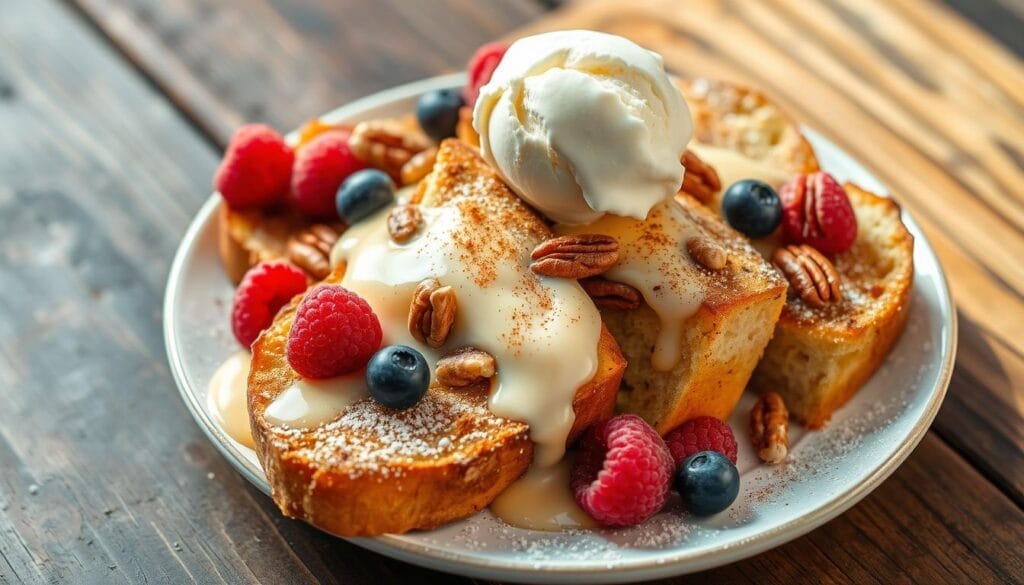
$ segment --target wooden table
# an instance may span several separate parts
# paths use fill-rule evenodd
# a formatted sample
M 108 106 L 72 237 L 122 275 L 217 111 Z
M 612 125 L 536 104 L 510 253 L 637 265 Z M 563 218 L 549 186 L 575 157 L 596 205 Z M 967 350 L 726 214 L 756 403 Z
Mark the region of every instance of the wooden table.
M 729 77 L 758 85 L 870 167 L 922 223 L 947 269 L 959 308 L 960 350 L 953 382 L 933 430 L 896 474 L 853 510 L 802 538 L 744 562 L 676 582 L 1024 582 L 1024 66 L 1024 10 L 1018 0 L 935 2 L 840 0 L 817 2 L 597 1 L 548 12 L 554 2 L 294 0 L 1 0 L 0 13 L 0 470 L 0 582 L 374 582 L 461 581 L 372 554 L 279 515 L 271 501 L 245 482 L 206 441 L 178 397 L 166 365 L 161 330 L 161 298 L 172 254 L 190 218 L 210 191 L 210 178 L 230 131 L 245 120 L 263 120 L 284 129 L 359 96 L 402 82 L 459 68 L 478 43 L 521 31 L 583 26 L 623 34 L 663 53 L 674 72 Z

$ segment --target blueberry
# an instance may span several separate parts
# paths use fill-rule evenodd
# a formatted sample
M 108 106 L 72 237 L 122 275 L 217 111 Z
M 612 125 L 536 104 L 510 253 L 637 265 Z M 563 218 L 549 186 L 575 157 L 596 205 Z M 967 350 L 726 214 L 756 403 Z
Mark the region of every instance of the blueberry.
M 726 190 L 722 200 L 722 212 L 731 226 L 751 238 L 758 238 L 770 235 L 779 225 L 782 218 L 782 206 L 779 196 L 773 188 L 764 182 L 752 179 L 746 179 L 734 183 Z
M 428 92 L 420 96 L 417 102 L 416 113 L 419 124 L 426 134 L 436 142 L 455 135 L 456 127 L 459 117 L 459 109 L 464 103 L 459 91 L 451 89 L 444 89 Z
M 430 371 L 426 361 L 420 352 L 410 347 L 402 345 L 391 345 L 380 349 L 368 362 L 366 373 L 366 380 L 371 397 L 383 405 L 392 408 L 402 410 L 412 407 L 423 397 L 429 385 L 430 379 Z
M 736 468 L 727 457 L 715 451 L 702 451 L 692 455 L 680 465 L 675 474 L 675 487 L 680 494 L 687 510 L 696 515 L 707 516 L 723 511 L 733 503 L 739 492 L 739 475 Z
M 336 195 L 336 207 L 339 217 L 347 223 L 351 225 L 368 216 L 376 210 L 394 201 L 395 185 L 389 176 L 383 172 L 375 169 L 366 169 L 355 172 L 346 179 L 339 188 Z

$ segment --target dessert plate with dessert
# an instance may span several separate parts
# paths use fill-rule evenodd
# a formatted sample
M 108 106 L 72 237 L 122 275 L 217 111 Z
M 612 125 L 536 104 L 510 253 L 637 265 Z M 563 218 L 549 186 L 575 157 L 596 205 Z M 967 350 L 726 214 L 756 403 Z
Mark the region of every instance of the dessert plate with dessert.
M 169 361 L 185 402 L 209 439 L 246 478 L 272 497 L 284 514 L 389 556 L 454 573 L 526 582 L 622 582 L 691 572 L 735 561 L 799 536 L 849 508 L 891 474 L 922 438 L 941 403 L 952 369 L 957 331 L 944 274 L 922 231 L 871 174 L 824 137 L 792 122 L 780 108 L 754 89 L 714 80 L 671 78 L 656 55 L 623 38 L 587 31 L 558 31 L 480 48 L 463 74 L 409 84 L 354 102 L 283 136 L 262 124 L 239 128 L 213 181 L 217 191 L 198 213 L 178 250 L 168 284 L 164 318 Z

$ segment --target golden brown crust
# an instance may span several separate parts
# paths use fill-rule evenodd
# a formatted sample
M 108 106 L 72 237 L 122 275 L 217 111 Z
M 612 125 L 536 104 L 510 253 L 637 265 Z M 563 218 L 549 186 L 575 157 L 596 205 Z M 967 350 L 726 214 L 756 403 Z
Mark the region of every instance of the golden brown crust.
M 218 248 L 222 263 L 232 282 L 237 284 L 248 269 L 259 262 L 286 259 L 289 240 L 306 230 L 316 223 L 293 212 L 283 209 L 237 211 L 230 208 L 223 202 L 218 211 Z M 332 222 L 327 225 L 340 234 L 346 228 L 342 222 Z
M 756 160 L 762 160 L 777 167 L 795 173 L 808 173 L 818 170 L 818 163 L 813 150 L 791 117 L 759 91 L 726 82 L 701 78 L 677 80 L 677 84 L 684 96 L 690 109 L 694 126 L 694 142 L 736 150 Z
M 754 375 L 752 386 L 759 390 L 779 390 L 794 418 L 811 428 L 820 428 L 826 424 L 834 411 L 846 403 L 879 367 L 903 331 L 908 313 L 913 275 L 913 238 L 901 221 L 899 207 L 892 199 L 875 195 L 848 183 L 846 188 L 858 220 L 858 238 L 851 250 L 833 257 L 833 264 L 841 276 L 843 300 L 823 307 L 813 307 L 798 298 L 789 298 L 778 324 L 776 333 Z M 801 364 L 799 369 L 792 368 L 793 363 Z
M 254 343 L 247 401 L 256 450 L 280 509 L 289 516 L 302 518 L 327 531 L 346 536 L 367 535 L 432 528 L 479 511 L 525 471 L 533 458 L 528 425 L 496 417 L 488 408 L 486 391 L 432 386 L 418 405 L 400 412 L 387 409 L 366 398 L 346 408 L 335 421 L 307 431 L 273 426 L 263 415 L 268 404 L 298 377 L 287 364 L 284 349 L 298 297 Z M 598 369 L 593 379 L 578 390 L 573 403 L 576 419 L 568 439 L 572 440 L 588 426 L 611 415 L 625 363 L 614 339 L 603 326 L 598 343 Z M 441 149 L 437 176 L 430 177 L 417 196 L 429 206 L 456 199 L 444 193 L 491 185 L 492 172 L 469 146 L 447 141 Z M 547 227 L 524 205 L 518 221 L 532 224 L 522 229 L 547 231 Z M 339 266 L 326 281 L 339 282 L 345 267 Z M 486 189 L 487 196 L 506 196 Z
M 634 311 L 602 311 L 602 316 L 629 360 L 618 402 L 621 409 L 639 414 L 663 434 L 691 418 L 704 415 L 725 420 L 732 413 L 762 352 L 772 333 L 772 325 L 778 317 L 784 303 L 787 286 L 783 278 L 737 233 L 706 207 L 688 195 L 679 195 L 677 199 L 686 215 L 702 230 L 704 236 L 724 249 L 729 257 L 724 267 L 719 271 L 702 270 L 696 272 L 707 292 L 706 298 L 696 313 L 687 319 L 683 327 L 683 356 L 671 372 L 657 371 L 651 364 L 651 349 L 661 325 L 658 317 L 646 303 Z

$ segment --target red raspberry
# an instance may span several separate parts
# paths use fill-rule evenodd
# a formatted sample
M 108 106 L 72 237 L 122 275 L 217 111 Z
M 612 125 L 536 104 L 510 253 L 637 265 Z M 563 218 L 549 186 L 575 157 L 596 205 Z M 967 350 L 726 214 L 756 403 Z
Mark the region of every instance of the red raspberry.
M 382 338 L 381 326 L 370 306 L 358 295 L 338 285 L 321 284 L 312 289 L 299 304 L 286 345 L 287 358 L 292 368 L 306 378 L 327 378 L 355 371 L 363 367 L 380 347 Z
M 351 151 L 348 145 L 349 132 L 340 130 L 333 130 L 318 135 L 300 149 L 296 157 L 291 179 L 291 200 L 295 207 L 308 216 L 319 218 L 337 218 L 335 203 L 336 193 L 343 181 L 351 174 L 367 167 Z
M 477 99 L 480 88 L 489 81 L 508 48 L 506 44 L 499 42 L 493 42 L 480 46 L 467 65 L 468 75 L 468 80 L 463 92 L 465 104 L 472 107 Z
M 296 267 L 285 262 L 265 262 L 251 268 L 245 275 L 235 292 L 232 308 L 232 329 L 237 340 L 245 347 L 249 348 L 261 332 L 270 326 L 277 312 L 292 298 L 306 289 L 307 281 L 305 274 Z
M 737 444 L 731 429 L 727 424 L 713 417 L 707 416 L 702 416 L 689 420 L 673 430 L 665 436 L 665 441 L 677 467 L 695 453 L 708 450 L 716 451 L 724 455 L 735 465 L 737 461 Z
M 581 451 L 575 462 L 571 475 L 571 486 L 576 502 L 594 519 L 605 526 L 620 527 L 636 525 L 651 517 L 663 507 L 668 497 L 673 471 L 673 461 L 666 445 L 654 429 L 638 416 L 625 413 L 590 428 L 581 442 Z
M 817 172 L 806 175 L 797 175 L 782 187 L 779 194 L 783 207 L 782 232 L 787 243 L 807 244 L 826 254 L 837 254 L 848 250 L 856 240 L 857 222 L 847 194 L 841 185 L 828 173 Z
M 282 136 L 268 126 L 260 124 L 248 124 L 238 129 L 233 136 L 215 175 L 213 184 L 230 207 L 236 209 L 247 209 L 268 207 L 284 199 L 288 188 L 294 155 L 291 149 L 286 145 Z

